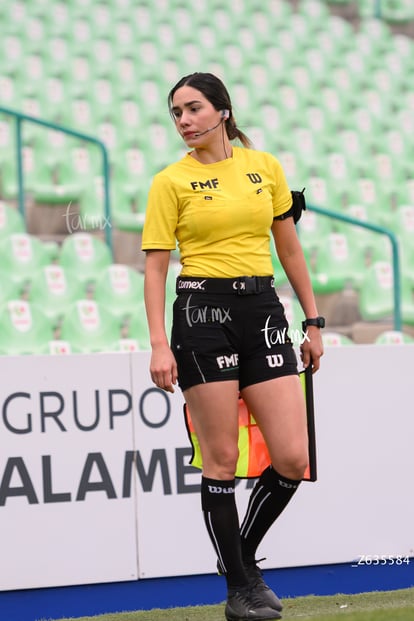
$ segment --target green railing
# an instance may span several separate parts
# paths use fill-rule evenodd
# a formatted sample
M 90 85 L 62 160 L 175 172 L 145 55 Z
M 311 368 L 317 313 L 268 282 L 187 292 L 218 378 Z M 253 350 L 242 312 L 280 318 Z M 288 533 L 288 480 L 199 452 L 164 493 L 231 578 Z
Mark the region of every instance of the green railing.
M 103 142 L 97 138 L 57 124 L 24 114 L 18 111 L 0 106 L 0 113 L 13 117 L 16 124 L 15 128 L 16 132 L 16 157 L 18 189 L 18 205 L 20 213 L 25 217 L 25 198 L 24 173 L 22 155 L 22 124 L 25 122 L 31 123 L 66 134 L 97 146 L 101 153 L 102 157 L 102 170 L 104 185 L 103 210 L 106 225 L 104 228 L 105 240 L 113 254 L 111 218 L 110 191 L 110 182 L 109 159 L 107 150 Z
M 401 280 L 400 271 L 399 248 L 398 241 L 394 233 L 388 229 L 377 225 L 356 219 L 346 215 L 309 204 L 306 208 L 310 210 L 327 217 L 347 223 L 350 225 L 361 227 L 369 230 L 377 234 L 386 235 L 389 239 L 391 244 L 392 250 L 393 278 L 393 302 L 394 310 L 393 323 L 395 331 L 401 331 L 402 327 L 401 304 Z

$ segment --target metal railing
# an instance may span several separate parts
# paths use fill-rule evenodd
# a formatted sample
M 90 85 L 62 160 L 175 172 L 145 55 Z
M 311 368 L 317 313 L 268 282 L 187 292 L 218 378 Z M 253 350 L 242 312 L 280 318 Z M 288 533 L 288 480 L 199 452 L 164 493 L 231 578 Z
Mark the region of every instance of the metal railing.
M 369 230 L 375 233 L 387 236 L 390 241 L 392 249 L 393 285 L 393 305 L 394 309 L 393 316 L 393 320 L 394 330 L 401 331 L 402 327 L 401 298 L 401 282 L 399 252 L 399 245 L 396 235 L 388 229 L 378 225 L 359 220 L 343 214 L 309 204 L 306 209 L 330 218 L 344 222 L 350 225 L 361 227 Z
M 95 137 L 82 133 L 64 126 L 35 117 L 1 106 L 0 107 L 0 113 L 13 117 L 15 121 L 16 151 L 17 178 L 18 184 L 18 207 L 21 214 L 25 219 L 25 200 L 24 171 L 22 153 L 23 142 L 22 135 L 22 126 L 24 122 L 32 123 L 46 128 L 54 130 L 90 143 L 96 145 L 101 152 L 102 158 L 102 171 L 104 187 L 103 206 L 103 211 L 105 218 L 106 225 L 104 228 L 105 240 L 111 251 L 113 253 L 111 218 L 110 191 L 110 176 L 108 152 L 104 143 Z

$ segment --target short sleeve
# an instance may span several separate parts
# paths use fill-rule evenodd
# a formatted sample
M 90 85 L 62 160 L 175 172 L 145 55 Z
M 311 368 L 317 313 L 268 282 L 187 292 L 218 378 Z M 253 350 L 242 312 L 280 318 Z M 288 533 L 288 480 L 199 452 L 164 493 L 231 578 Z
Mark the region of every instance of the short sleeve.
M 149 250 L 153 249 L 166 250 L 174 250 L 176 246 L 176 231 L 178 215 L 178 200 L 169 176 L 159 172 L 154 178 L 148 194 L 148 197 L 141 246 L 142 250 Z
M 274 162 L 273 164 L 274 168 L 275 188 L 273 198 L 273 216 L 274 218 L 287 212 L 292 207 L 292 197 L 282 165 L 276 158 L 273 158 Z

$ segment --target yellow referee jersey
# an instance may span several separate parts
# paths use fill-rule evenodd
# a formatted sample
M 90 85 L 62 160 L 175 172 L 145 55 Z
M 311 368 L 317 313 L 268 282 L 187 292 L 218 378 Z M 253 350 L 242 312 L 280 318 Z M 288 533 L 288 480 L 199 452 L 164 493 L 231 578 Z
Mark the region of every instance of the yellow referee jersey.
M 278 160 L 269 153 L 234 146 L 232 157 L 213 164 L 202 164 L 188 154 L 155 175 L 149 193 L 142 239 L 142 250 L 158 249 L 174 250 L 178 241 L 183 276 L 218 277 L 224 278 L 245 275 L 273 275 L 269 243 L 273 218 L 288 211 L 292 204 L 291 194 L 282 168 Z

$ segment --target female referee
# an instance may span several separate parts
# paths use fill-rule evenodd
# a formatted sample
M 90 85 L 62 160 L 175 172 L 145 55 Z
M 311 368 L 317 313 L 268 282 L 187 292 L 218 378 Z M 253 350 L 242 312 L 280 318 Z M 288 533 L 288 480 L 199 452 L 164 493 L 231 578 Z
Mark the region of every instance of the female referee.
M 269 241 L 272 234 L 278 257 L 300 302 L 307 321 L 308 338 L 300 348 L 303 364 L 317 371 L 323 350 L 320 328 L 324 319 L 319 317 L 302 249 L 297 236 L 292 215 L 292 198 L 280 163 L 271 154 L 254 150 L 248 138 L 237 126 L 229 93 L 220 79 L 209 73 L 195 73 L 184 77 L 173 87 L 168 96 L 169 110 L 178 132 L 190 150 L 184 157 L 155 175 L 149 193 L 142 243 L 145 253 L 145 300 L 152 352 L 150 370 L 152 381 L 162 389 L 173 393 L 177 380 L 188 405 L 199 441 L 203 463 L 201 501 L 206 527 L 218 557 L 218 567 L 225 576 L 227 585 L 226 620 L 231 621 L 281 619 L 282 603 L 263 580 L 255 558 L 256 550 L 265 534 L 296 492 L 307 466 L 308 446 L 305 404 L 292 342 L 271 337 L 279 330 L 284 335 L 288 326 L 282 306 L 275 291 Z M 246 514 L 240 528 L 235 498 L 235 475 L 238 456 L 238 403 L 239 393 L 254 416 L 264 436 L 272 464 L 263 472 L 252 491 Z M 174 302 L 171 346 L 165 328 L 165 291 L 170 252 L 176 248 L 177 240 L 182 267 L 177 282 L 177 296 Z M 231 144 L 237 138 L 242 146 Z

